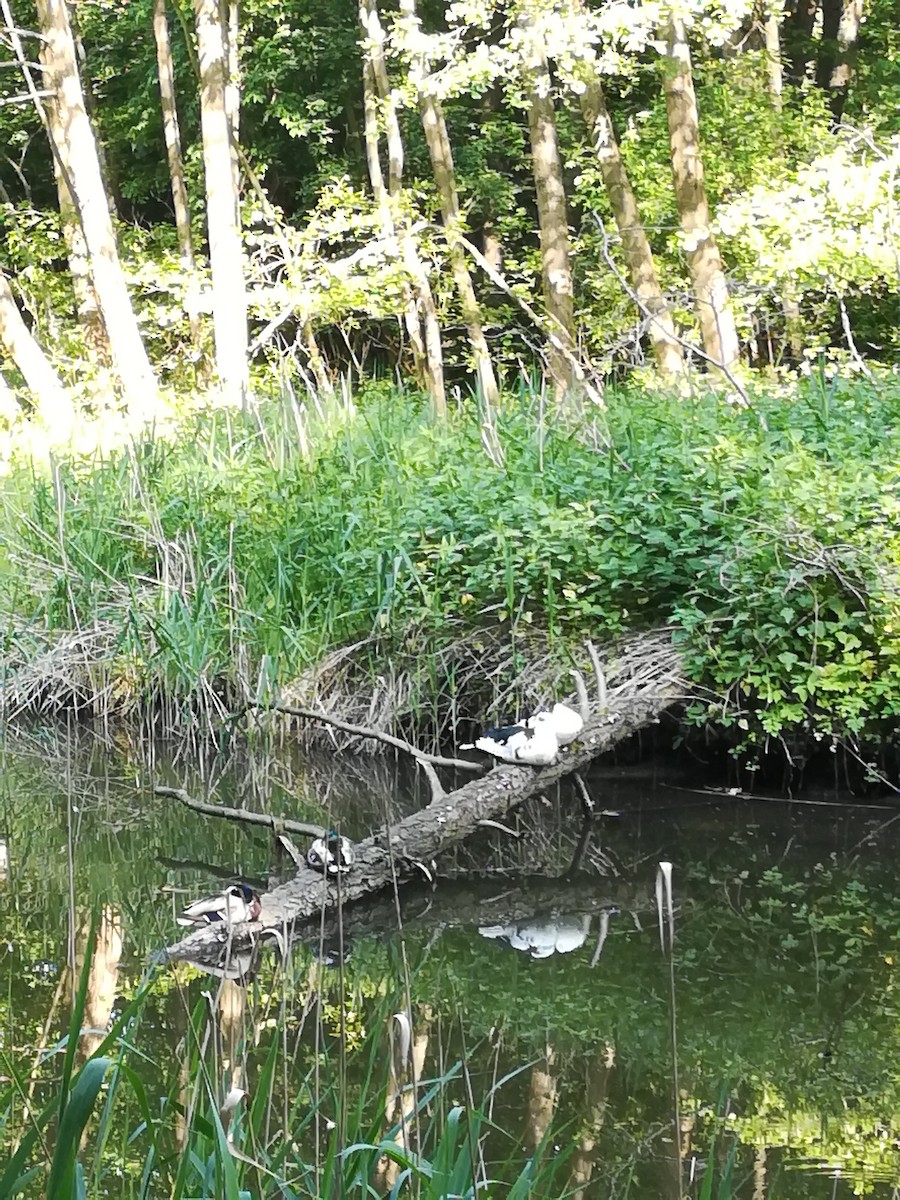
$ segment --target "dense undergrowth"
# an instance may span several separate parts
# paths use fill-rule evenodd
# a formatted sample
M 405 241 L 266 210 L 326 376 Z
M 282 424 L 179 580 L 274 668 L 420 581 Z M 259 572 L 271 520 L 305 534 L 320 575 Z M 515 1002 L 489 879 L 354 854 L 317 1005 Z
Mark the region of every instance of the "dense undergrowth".
M 599 641 L 670 623 L 693 680 L 709 687 L 710 703 L 695 703 L 690 716 L 734 728 L 745 741 L 777 736 L 795 751 L 804 741 L 848 735 L 882 741 L 892 736 L 900 706 L 900 606 L 898 602 L 900 382 L 819 378 L 758 393 L 746 412 L 709 393 L 682 398 L 637 390 L 612 392 L 591 439 L 553 424 L 528 388 L 508 398 L 499 426 L 506 466 L 499 470 L 485 457 L 476 420 L 464 409 L 439 428 L 418 396 L 377 385 L 313 419 L 290 399 L 265 404 L 245 419 L 217 411 L 189 418 L 175 440 L 147 438 L 124 452 L 62 464 L 46 475 L 20 465 L 3 481 L 0 515 L 0 601 L 7 696 L 21 707 L 76 700 L 113 711 L 144 711 L 165 701 L 173 723 L 285 686 L 338 648 L 355 643 L 356 685 L 383 678 L 387 663 L 408 665 L 404 712 L 428 716 L 444 702 L 487 703 L 482 678 L 491 670 L 508 682 L 538 652 L 561 665 L 585 635 Z

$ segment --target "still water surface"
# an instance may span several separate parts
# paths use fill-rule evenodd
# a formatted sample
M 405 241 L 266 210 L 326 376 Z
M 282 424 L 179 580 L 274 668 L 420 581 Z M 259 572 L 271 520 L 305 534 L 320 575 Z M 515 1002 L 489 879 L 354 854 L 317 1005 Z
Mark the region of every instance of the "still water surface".
M 518 840 L 494 830 L 440 862 L 437 888 L 404 888 L 403 897 L 346 914 L 342 931 L 311 932 L 280 966 L 269 955 L 255 980 L 242 989 L 185 966 L 156 972 L 129 1060 L 155 1113 L 178 1086 L 169 1163 L 151 1171 L 144 1195 L 168 1195 L 191 1089 L 178 1073 L 189 1029 L 202 1046 L 212 1091 L 240 1082 L 249 1103 L 264 1088 L 268 1130 L 296 1129 L 295 1162 L 321 1163 L 335 1125 L 351 1139 L 383 1133 L 384 1096 L 372 1079 L 387 1080 L 392 1012 L 411 1013 L 423 1113 L 443 1128 L 454 1103 L 489 1116 L 477 1154 L 482 1179 L 511 1181 L 534 1151 L 552 1168 L 533 1189 L 535 1196 L 673 1197 L 691 1197 L 796 1198 L 900 1195 L 900 1010 L 896 825 L 889 809 L 849 806 L 853 798 L 805 792 L 802 803 L 749 802 L 706 790 L 718 782 L 674 759 L 635 767 L 598 766 L 586 781 L 601 815 L 585 841 L 579 801 L 565 788 L 526 808 L 514 822 Z M 411 777 L 385 760 L 293 752 L 202 755 L 45 727 L 8 735 L 0 751 L 0 835 L 9 847 L 8 877 L 0 886 L 0 1070 L 6 1091 L 35 1073 L 32 1109 L 52 1094 L 61 1066 L 60 1046 L 68 1024 L 67 960 L 82 954 L 91 912 L 100 918 L 94 1021 L 112 1020 L 135 994 L 155 950 L 176 939 L 173 916 L 188 899 L 238 876 L 263 887 L 279 865 L 266 834 L 200 818 L 151 794 L 152 782 L 180 783 L 197 796 L 336 825 L 354 838 L 426 801 Z M 147 1158 L 138 1105 L 121 1105 L 104 1146 L 84 1145 L 91 1194 L 136 1197 Z M 671 966 L 660 950 L 653 883 L 660 858 L 674 863 L 676 952 Z M 28 1122 L 21 1094 L 4 1112 L 3 1159 Z M 505 1195 L 501 1181 L 483 1194 Z

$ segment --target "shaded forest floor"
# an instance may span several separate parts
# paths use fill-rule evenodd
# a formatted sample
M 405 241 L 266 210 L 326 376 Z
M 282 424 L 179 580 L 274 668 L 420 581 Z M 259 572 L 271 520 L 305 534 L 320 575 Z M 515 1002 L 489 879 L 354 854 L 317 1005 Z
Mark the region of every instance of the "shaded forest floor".
M 660 626 L 670 630 L 700 696 L 687 710 L 688 722 L 713 725 L 753 747 L 775 738 L 791 754 L 838 738 L 882 743 L 893 736 L 900 700 L 897 508 L 900 503 L 900 382 L 815 377 L 794 386 L 757 388 L 746 412 L 710 392 L 685 398 L 640 389 L 613 391 L 589 428 L 561 428 L 527 387 L 507 397 L 498 428 L 506 464 L 498 469 L 485 455 L 473 406 L 464 405 L 439 427 L 418 395 L 374 384 L 325 413 L 289 400 L 265 402 L 245 417 L 215 411 L 187 416 L 176 438 L 146 439 L 120 451 L 65 461 L 46 474 L 23 461 L 0 482 L 0 652 L 6 713 L 75 707 L 108 716 L 153 717 L 160 731 L 210 726 L 249 699 L 310 700 L 413 736 L 444 737 L 463 720 L 510 713 L 552 691 L 571 691 L 568 669 L 583 658 L 586 637 L 603 646 Z

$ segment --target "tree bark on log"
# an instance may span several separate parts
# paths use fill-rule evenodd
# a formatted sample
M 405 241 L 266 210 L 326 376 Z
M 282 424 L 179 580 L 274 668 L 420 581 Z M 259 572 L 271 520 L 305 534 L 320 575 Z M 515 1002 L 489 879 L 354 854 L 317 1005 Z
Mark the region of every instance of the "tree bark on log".
M 230 946 L 236 951 L 248 950 L 266 928 L 287 935 L 292 925 L 322 912 L 357 901 L 398 881 L 412 863 L 427 861 L 476 832 L 481 821 L 500 819 L 522 802 L 589 765 L 592 760 L 652 722 L 684 695 L 675 653 L 670 648 L 651 678 L 625 684 L 611 699 L 611 709 L 590 717 L 578 741 L 551 765 L 540 769 L 502 764 L 485 776 L 433 800 L 430 804 L 393 825 L 387 825 L 354 847 L 354 866 L 348 874 L 330 879 L 304 866 L 293 879 L 263 895 L 260 922 L 237 925 L 229 931 Z M 218 961 L 222 952 L 221 930 L 210 926 L 165 949 L 164 960 Z

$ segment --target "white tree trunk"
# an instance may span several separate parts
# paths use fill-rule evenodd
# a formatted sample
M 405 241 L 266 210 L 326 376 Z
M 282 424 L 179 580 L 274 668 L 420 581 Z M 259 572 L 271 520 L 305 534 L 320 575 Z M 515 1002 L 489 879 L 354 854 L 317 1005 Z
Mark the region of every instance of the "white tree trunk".
M 65 150 L 60 157 L 67 165 L 87 249 L 90 269 L 114 364 L 122 385 L 125 402 L 130 415 L 146 420 L 157 414 L 159 398 L 156 379 L 143 343 L 121 266 L 97 152 L 97 146 L 86 111 L 77 67 L 74 42 L 64 0 L 37 0 L 37 11 L 48 50 L 59 71 L 59 105 L 67 120 L 63 131 Z
M 225 102 L 227 74 L 227 49 L 218 0 L 194 0 L 201 84 L 201 119 L 210 259 L 216 364 L 225 402 L 236 407 L 246 407 L 248 395 L 248 319 L 243 257 L 235 194 L 230 131 Z
M 575 345 L 573 281 L 571 272 L 566 197 L 557 135 L 549 69 L 542 37 L 530 17 L 523 13 L 518 19 L 527 47 L 527 79 L 528 119 L 539 222 L 544 302 L 555 332 L 571 353 Z M 578 413 L 579 408 L 574 396 L 574 378 L 570 356 L 562 355 L 551 345 L 546 352 L 556 387 L 557 403 Z
M 424 331 L 424 354 L 425 382 L 435 414 L 442 417 L 446 412 L 446 398 L 441 337 L 437 311 L 428 275 L 406 218 L 396 210 L 402 184 L 404 154 L 395 100 L 391 90 L 384 54 L 384 32 L 379 17 L 376 0 L 360 0 L 359 19 L 366 38 L 365 52 L 365 67 L 370 73 L 370 81 L 382 102 L 388 150 L 388 199 L 379 203 L 382 213 L 391 212 L 391 228 L 396 230 L 402 260 L 415 294 L 415 307 Z M 371 146 L 367 145 L 371 176 L 374 165 Z M 377 122 L 374 157 L 377 161 Z M 407 325 L 411 332 L 412 322 L 407 315 Z M 375 173 L 381 177 L 380 162 Z M 371 144 L 371 136 L 367 132 L 367 144 Z
M 225 93 L 225 104 L 229 127 L 235 203 L 237 209 L 236 220 L 239 228 L 241 224 L 240 207 L 240 182 L 241 176 L 239 156 L 240 132 L 240 66 L 239 43 L 239 0 L 220 0 L 220 16 L 225 32 L 227 69 Z
M 189 203 L 185 177 L 175 91 L 174 74 L 166 9 L 166 0 L 153 0 L 153 26 L 156 49 L 158 78 L 166 148 L 177 233 L 180 252 L 186 266 L 193 267 L 194 263 L 190 221 Z
M 499 403 L 499 391 L 484 332 L 482 315 L 461 241 L 462 221 L 452 152 L 442 106 L 425 78 L 426 66 L 420 57 L 415 56 L 410 78 L 418 93 L 420 114 L 440 200 L 442 216 L 454 280 L 459 297 L 489 428 L 488 433 L 496 444 L 493 415 Z M 401 0 L 400 9 L 410 23 L 410 31 L 416 35 L 420 29 L 415 0 Z
M 581 98 L 582 112 L 591 134 L 604 183 L 619 233 L 634 292 L 644 312 L 651 314 L 649 333 L 660 372 L 665 376 L 675 376 L 684 373 L 683 350 L 676 338 L 673 320 L 659 283 L 651 248 L 642 223 L 637 203 L 606 105 L 601 82 L 595 80 L 588 84 Z
M 686 254 L 691 275 L 704 350 L 714 362 L 729 369 L 738 362 L 739 346 L 722 259 L 713 233 L 705 186 L 699 136 L 699 118 L 692 76 L 691 58 L 683 20 L 673 16 L 669 18 L 664 85 L 669 129 L 676 203 L 685 240 Z
M 35 411 L 39 419 L 53 435 L 53 440 L 60 443 L 67 441 L 74 427 L 75 412 L 71 397 L 22 317 L 7 279 L 0 270 L 0 346 L 13 362 L 23 377 L 31 395 Z

